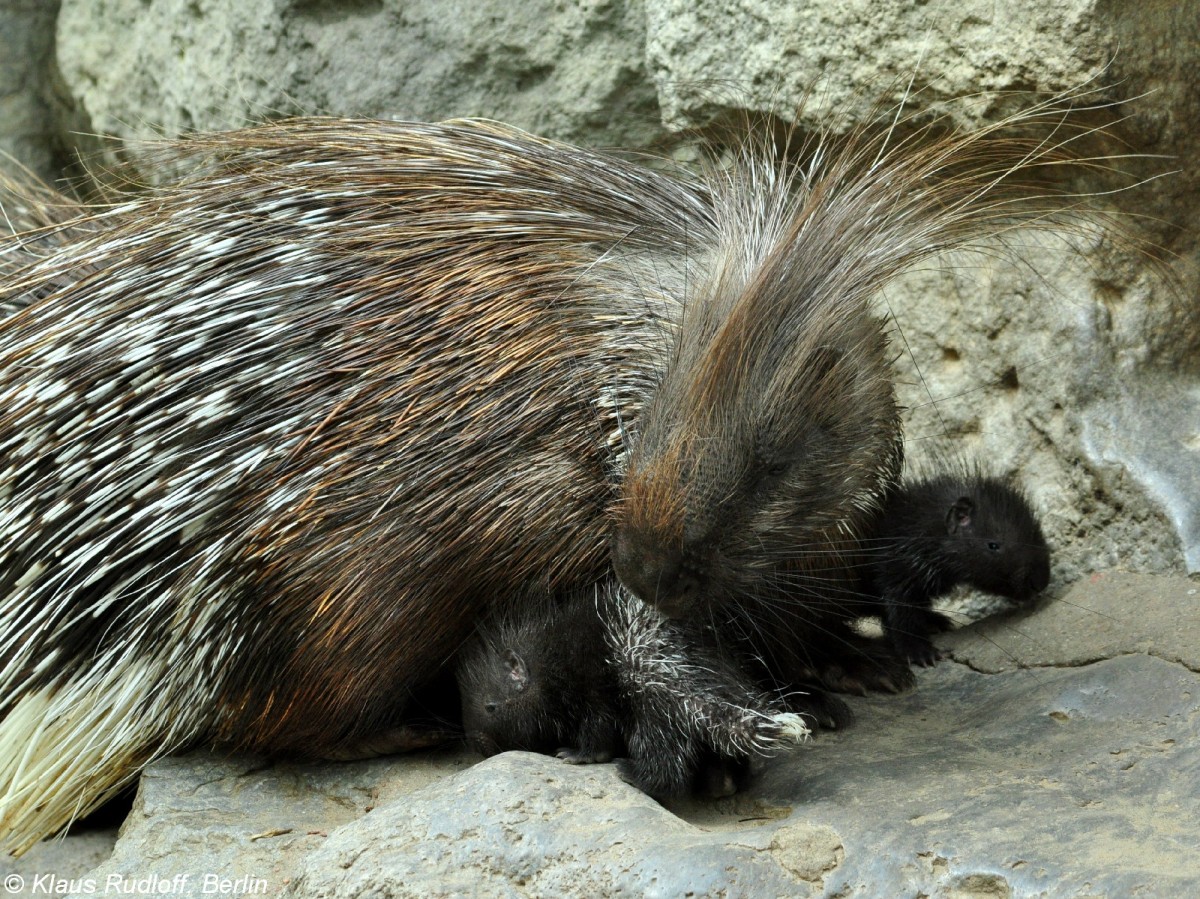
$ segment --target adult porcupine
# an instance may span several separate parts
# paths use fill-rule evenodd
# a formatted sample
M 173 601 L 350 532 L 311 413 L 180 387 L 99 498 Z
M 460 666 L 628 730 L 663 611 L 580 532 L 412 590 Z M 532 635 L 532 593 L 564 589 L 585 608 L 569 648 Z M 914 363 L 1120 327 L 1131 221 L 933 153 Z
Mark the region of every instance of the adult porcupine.
M 625 777 L 655 797 L 675 796 L 688 789 L 705 766 L 719 775 L 802 739 L 809 731 L 802 718 L 752 683 L 736 659 L 720 651 L 693 622 L 671 622 L 612 581 L 599 590 L 578 591 L 557 604 L 547 597 L 534 598 L 481 623 L 477 637 L 461 654 L 456 667 L 466 736 L 485 755 L 516 748 L 555 754 L 574 763 L 605 761 L 626 753 L 621 763 Z M 723 779 L 710 785 L 723 795 L 732 789 Z
M 899 441 L 881 326 L 866 314 L 866 298 L 909 262 L 991 230 L 1024 191 L 1019 172 L 1058 161 L 1057 145 L 1001 137 L 992 129 L 945 136 L 934 144 L 834 141 L 797 170 L 749 146 L 741 165 L 683 181 L 488 123 L 435 125 L 308 119 L 235 132 L 193 143 L 198 173 L 108 213 L 102 227 L 9 278 L 2 300 L 31 306 L 0 323 L 0 498 L 0 827 L 18 850 L 106 798 L 152 758 L 197 741 L 266 751 L 339 752 L 395 726 L 407 691 L 447 663 L 490 597 L 579 588 L 606 576 L 610 505 L 620 489 L 616 567 L 633 588 L 665 606 L 683 584 L 671 564 L 720 593 L 771 579 L 797 550 L 818 580 L 832 539 L 847 539 L 899 464 Z M 803 634 L 774 637 L 763 653 L 782 682 L 809 675 Z M 621 489 L 623 427 L 639 434 L 630 481 Z M 1057 123 L 1064 107 L 1051 101 L 1023 113 L 1026 124 Z M 763 603 L 761 620 L 801 612 Z M 689 562 L 697 542 L 705 547 L 705 571 Z

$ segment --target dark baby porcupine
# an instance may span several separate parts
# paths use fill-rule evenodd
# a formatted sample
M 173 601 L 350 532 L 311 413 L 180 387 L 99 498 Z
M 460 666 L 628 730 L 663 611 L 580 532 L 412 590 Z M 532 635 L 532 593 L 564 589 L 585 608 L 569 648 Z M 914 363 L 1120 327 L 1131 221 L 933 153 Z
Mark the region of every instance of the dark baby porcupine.
M 462 723 L 467 740 L 485 756 L 512 749 L 558 754 L 572 762 L 607 761 L 625 750 L 617 696 L 617 677 L 610 660 L 598 598 L 584 592 L 557 603 L 549 596 L 531 598 L 480 623 L 475 637 L 459 655 L 456 672 L 462 707 Z
M 581 592 L 557 604 L 545 599 L 528 603 L 482 624 L 476 638 L 460 656 L 457 669 L 465 734 L 485 756 L 514 748 L 555 754 L 571 762 L 605 761 L 627 753 L 618 763 L 625 778 L 654 797 L 669 798 L 699 786 L 722 795 L 733 790 L 733 774 L 754 757 L 764 757 L 809 733 L 803 718 L 760 690 L 730 656 L 704 640 L 693 625 L 670 621 L 612 582 L 597 590 Z
M 831 664 L 854 665 L 826 634 L 849 616 L 828 597 L 852 579 L 852 553 L 902 459 L 885 332 L 868 301 L 908 266 L 1024 218 L 1044 218 L 1067 205 L 1029 175 L 1070 161 L 1070 140 L 1044 141 L 1040 128 L 1070 135 L 1070 96 L 1037 102 L 1004 124 L 1028 126 L 1024 135 L 990 125 L 970 132 L 889 114 L 845 137 L 827 136 L 792 161 L 766 139 L 745 142 L 730 165 L 679 178 L 492 123 L 299 119 L 184 141 L 177 151 L 195 163 L 192 173 L 118 205 L 92 209 L 34 244 L 0 237 L 0 257 L 26 254 L 1 287 L 0 359 L 0 832 L 17 852 L 113 795 L 154 758 L 193 745 L 323 757 L 404 742 L 406 699 L 444 669 L 498 596 L 567 595 L 615 576 L 642 599 L 672 614 L 725 616 L 766 687 L 788 690 L 828 677 Z M 815 688 L 797 710 L 822 708 Z
M 1048 586 L 1050 573 L 1050 553 L 1038 520 L 1027 497 L 1010 479 L 987 476 L 971 466 L 959 465 L 943 472 L 907 480 L 889 492 L 879 519 L 867 543 L 872 557 L 868 567 L 867 592 L 878 600 L 885 633 L 899 654 L 919 665 L 933 665 L 939 658 L 929 636 L 952 626 L 944 614 L 932 611 L 932 601 L 961 584 L 1018 601 L 1026 601 Z

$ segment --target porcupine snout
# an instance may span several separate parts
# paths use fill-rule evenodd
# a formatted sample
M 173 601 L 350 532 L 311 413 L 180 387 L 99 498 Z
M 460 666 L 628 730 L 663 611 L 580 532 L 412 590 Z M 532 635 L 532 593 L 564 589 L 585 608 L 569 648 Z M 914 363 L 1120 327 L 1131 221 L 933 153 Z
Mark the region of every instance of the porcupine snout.
M 706 579 L 694 558 L 681 547 L 666 547 L 642 541 L 620 532 L 614 540 L 612 555 L 614 567 L 621 581 L 641 599 L 671 618 L 682 617 L 704 592 Z
M 1029 556 L 1018 569 L 1013 580 L 1019 586 L 1014 597 L 1017 601 L 1027 601 L 1042 591 L 1048 586 L 1050 579 L 1049 553 L 1043 544 L 1028 547 L 1025 551 Z
M 615 511 L 611 556 L 616 576 L 637 597 L 670 618 L 683 618 L 699 605 L 723 599 L 731 587 L 725 574 L 723 546 L 734 512 L 712 499 L 711 479 L 705 472 L 705 462 L 686 441 L 675 441 L 664 451 L 638 453 L 634 469 L 625 476 L 622 499 Z

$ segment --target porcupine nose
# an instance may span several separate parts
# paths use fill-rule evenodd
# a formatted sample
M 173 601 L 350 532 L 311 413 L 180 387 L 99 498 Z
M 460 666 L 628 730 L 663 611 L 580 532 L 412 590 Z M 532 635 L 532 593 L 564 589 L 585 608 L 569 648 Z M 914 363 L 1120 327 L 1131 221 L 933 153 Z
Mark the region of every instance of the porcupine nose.
M 672 618 L 680 618 L 692 608 L 700 594 L 702 583 L 699 574 L 685 564 L 681 553 L 657 547 L 654 553 L 638 547 L 626 538 L 618 537 L 613 544 L 613 562 L 615 571 L 620 581 L 640 599 Z
M 1050 578 L 1050 567 L 1048 554 L 1042 552 L 1034 561 L 1029 570 L 1026 581 L 1031 595 L 1041 592 L 1048 586 Z
M 1029 601 L 1048 586 L 1050 578 L 1049 553 L 1043 551 L 1034 554 L 1015 568 L 1011 575 L 1009 593 L 998 591 L 1019 602 Z

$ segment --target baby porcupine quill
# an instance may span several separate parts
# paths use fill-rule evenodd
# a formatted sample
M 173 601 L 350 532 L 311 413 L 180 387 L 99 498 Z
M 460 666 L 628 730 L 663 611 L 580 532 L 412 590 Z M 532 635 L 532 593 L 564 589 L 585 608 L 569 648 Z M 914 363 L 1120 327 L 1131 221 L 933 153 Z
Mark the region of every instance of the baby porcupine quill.
M 1050 553 L 1037 518 L 1025 494 L 1009 479 L 987 476 L 976 467 L 961 463 L 942 471 L 904 481 L 888 493 L 879 519 L 866 542 L 871 554 L 866 589 L 877 601 L 887 637 L 901 656 L 921 665 L 933 665 L 939 657 L 929 638 L 931 633 L 948 629 L 951 622 L 943 615 L 932 610 L 932 601 L 961 584 L 1018 601 L 1027 601 L 1049 584 Z
M 825 584 L 842 580 L 840 545 L 853 542 L 900 467 L 900 442 L 881 324 L 868 315 L 867 299 L 909 263 L 1064 204 L 1039 185 L 1033 202 L 1023 173 L 1062 162 L 1065 145 L 986 130 L 831 137 L 797 167 L 750 141 L 734 166 L 680 179 L 493 124 L 300 119 L 185 142 L 196 173 L 78 223 L 54 253 L 7 274 L 0 302 L 21 310 L 0 323 L 0 830 L 17 852 L 111 796 L 153 758 L 197 743 L 275 753 L 348 754 L 358 745 L 402 744 L 404 697 L 445 666 L 495 598 L 538 590 L 562 596 L 616 573 L 642 599 L 679 614 L 700 603 L 727 608 L 776 683 L 809 680 L 824 662 L 809 647 L 824 617 Z M 1070 98 L 1033 105 L 1016 122 L 1061 130 Z
M 662 798 L 680 795 L 695 785 L 700 774 L 722 775 L 805 737 L 809 731 L 802 718 L 762 692 L 733 659 L 703 638 L 702 630 L 689 623 L 669 621 L 612 581 L 597 591 L 585 590 L 557 604 L 545 598 L 529 601 L 481 625 L 477 637 L 461 654 L 457 668 L 465 735 L 485 756 L 514 748 L 555 754 L 571 762 L 598 762 L 628 753 L 620 762 L 624 777 L 650 794 Z M 723 777 L 708 786 L 723 794 L 733 790 Z

